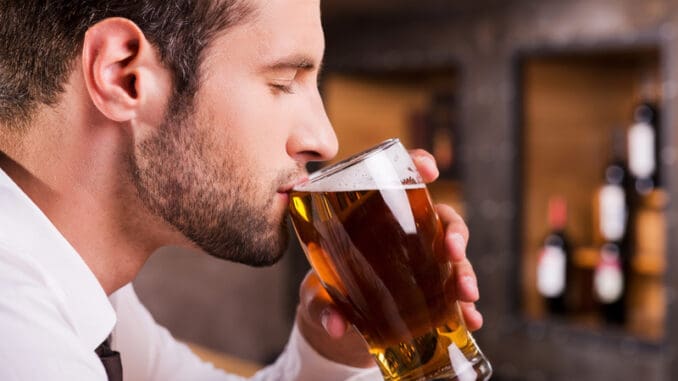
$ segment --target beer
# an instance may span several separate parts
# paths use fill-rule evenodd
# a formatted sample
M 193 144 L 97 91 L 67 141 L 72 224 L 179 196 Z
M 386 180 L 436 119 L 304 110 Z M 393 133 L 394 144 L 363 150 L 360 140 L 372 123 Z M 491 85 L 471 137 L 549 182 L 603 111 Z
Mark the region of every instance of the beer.
M 314 188 L 310 191 L 296 190 L 291 193 L 290 212 L 296 231 L 309 260 L 338 308 L 364 337 L 386 380 L 392 381 L 443 379 L 466 381 L 487 379 L 492 371 L 465 327 L 456 300 L 452 265 L 443 246 L 443 230 L 424 185 L 414 184 L 379 189 L 326 191 Z

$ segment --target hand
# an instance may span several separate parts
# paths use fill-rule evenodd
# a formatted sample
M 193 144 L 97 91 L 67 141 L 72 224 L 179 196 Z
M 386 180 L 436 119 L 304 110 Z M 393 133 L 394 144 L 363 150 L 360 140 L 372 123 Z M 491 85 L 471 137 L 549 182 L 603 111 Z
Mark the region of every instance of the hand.
M 336 362 L 356 367 L 365 367 L 374 366 L 374 360 L 367 350 L 367 345 L 359 334 L 335 308 L 329 296 L 322 286 L 315 272 L 310 271 L 302 283 L 300 290 L 300 303 L 297 310 L 297 324 L 301 333 L 313 348 L 326 358 Z M 466 246 L 469 235 L 467 227 L 460 216 L 448 205 L 436 205 L 436 210 L 445 229 L 445 246 L 454 266 L 457 294 L 468 329 L 472 331 L 479 329 L 483 322 L 482 316 L 475 308 L 474 302 L 478 301 L 479 295 L 476 277 L 471 264 L 466 257 Z M 410 154 L 420 174 L 425 182 L 432 182 L 438 177 L 439 173 L 433 156 L 422 150 L 412 150 Z
M 480 329 L 483 323 L 482 315 L 476 309 L 474 304 L 479 298 L 479 294 L 476 276 L 472 266 L 466 256 L 466 249 L 469 236 L 468 228 L 461 217 L 449 205 L 439 204 L 435 206 L 445 230 L 445 246 L 454 266 L 457 296 L 460 303 L 463 315 L 468 329 L 472 331 Z M 409 151 L 411 156 L 425 183 L 432 182 L 438 178 L 439 172 L 433 156 L 424 150 L 418 149 Z

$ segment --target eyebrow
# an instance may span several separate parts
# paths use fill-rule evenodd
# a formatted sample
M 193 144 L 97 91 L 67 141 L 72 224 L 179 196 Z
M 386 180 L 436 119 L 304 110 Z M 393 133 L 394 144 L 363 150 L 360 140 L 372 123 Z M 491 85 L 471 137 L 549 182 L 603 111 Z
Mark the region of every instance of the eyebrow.
M 317 67 L 319 73 L 322 69 L 322 61 L 317 66 L 314 62 L 314 60 L 304 55 L 296 55 L 288 57 L 277 60 L 270 64 L 265 67 L 269 70 L 291 69 L 302 70 L 307 70 L 309 71 L 314 69 Z

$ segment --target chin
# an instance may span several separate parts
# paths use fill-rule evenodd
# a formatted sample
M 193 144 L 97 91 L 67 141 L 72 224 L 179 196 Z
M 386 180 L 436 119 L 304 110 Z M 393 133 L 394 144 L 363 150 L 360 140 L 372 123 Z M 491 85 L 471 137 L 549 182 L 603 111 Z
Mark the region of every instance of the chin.
M 285 249 L 277 252 L 261 252 L 255 251 L 232 253 L 234 252 L 215 252 L 202 250 L 211 256 L 219 259 L 242 264 L 253 267 L 269 267 L 279 262 L 283 257 L 285 253 Z
M 287 228 L 286 219 L 277 225 L 277 229 L 267 234 L 260 234 L 254 237 L 245 233 L 228 236 L 226 240 L 217 241 L 213 240 L 206 245 L 199 245 L 202 250 L 211 256 L 221 259 L 243 264 L 254 267 L 267 267 L 276 264 L 284 255 L 288 246 L 290 237 Z

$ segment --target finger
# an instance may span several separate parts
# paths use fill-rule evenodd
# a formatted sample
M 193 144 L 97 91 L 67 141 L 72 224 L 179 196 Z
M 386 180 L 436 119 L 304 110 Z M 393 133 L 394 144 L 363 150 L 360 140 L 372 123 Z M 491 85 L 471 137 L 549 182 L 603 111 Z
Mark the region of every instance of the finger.
M 452 269 L 453 273 L 452 275 L 445 284 L 446 295 L 450 301 L 475 302 L 479 300 L 479 293 L 476 276 L 475 275 L 472 267 L 469 262 L 465 260 L 465 261 L 454 265 Z
M 466 249 L 469 236 L 469 231 L 465 223 L 459 214 L 450 206 L 442 204 L 435 205 L 436 212 L 441 220 L 445 229 L 445 243 L 446 249 L 455 263 L 463 260 L 466 258 Z
M 321 323 L 323 327 L 329 336 L 334 339 L 338 339 L 346 335 L 350 327 L 347 322 L 340 313 L 331 307 L 326 307 L 321 314 Z
M 341 338 L 346 332 L 349 325 L 340 313 L 336 309 L 331 301 L 330 296 L 322 286 L 319 279 L 314 271 L 310 271 L 305 278 L 300 289 L 300 303 L 304 312 L 307 316 L 308 320 L 316 325 L 320 324 L 330 337 L 335 338 Z
M 424 150 L 420 149 L 416 149 L 412 150 L 408 150 L 414 163 L 424 182 L 427 183 L 431 182 L 437 179 L 439 175 L 439 171 L 437 167 L 436 161 L 433 155 Z
M 472 266 L 468 260 L 464 259 L 463 261 L 454 264 L 454 278 L 456 279 L 456 283 L 457 296 L 460 301 L 467 302 L 475 302 L 479 300 L 479 293 L 476 276 Z
M 468 303 L 460 302 L 461 311 L 468 330 L 475 331 L 481 328 L 483 324 L 483 317 L 481 313 L 477 310 L 474 303 Z
M 466 256 L 466 249 L 469 232 L 467 227 L 462 218 L 456 213 L 452 207 L 440 204 L 436 206 L 436 211 L 445 226 L 445 247 L 447 252 L 452 260 L 454 268 L 454 278 L 457 283 L 454 288 L 456 297 L 463 301 L 474 302 L 479 299 L 479 294 L 476 276 L 472 266 Z
M 369 352 L 364 340 L 353 326 L 348 324 L 346 320 L 337 310 L 332 303 L 328 294 L 322 286 L 315 272 L 310 271 L 302 283 L 300 290 L 300 301 L 297 311 L 296 323 L 301 334 L 314 349 L 325 358 L 351 366 L 358 367 L 370 367 L 375 365 L 374 359 Z

